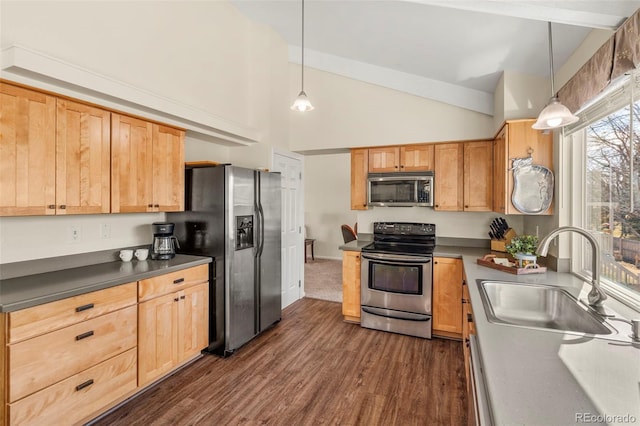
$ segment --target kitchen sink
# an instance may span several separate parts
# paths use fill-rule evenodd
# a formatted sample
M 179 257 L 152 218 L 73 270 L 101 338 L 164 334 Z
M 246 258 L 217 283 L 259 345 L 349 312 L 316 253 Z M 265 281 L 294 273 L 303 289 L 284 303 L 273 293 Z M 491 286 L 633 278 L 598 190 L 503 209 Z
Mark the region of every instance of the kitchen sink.
M 478 280 L 480 292 L 488 320 L 492 323 L 533 328 L 600 335 L 607 335 L 612 333 L 611 329 L 605 325 L 602 318 L 591 312 L 567 291 L 553 286 L 526 284 L 513 282 L 487 281 Z

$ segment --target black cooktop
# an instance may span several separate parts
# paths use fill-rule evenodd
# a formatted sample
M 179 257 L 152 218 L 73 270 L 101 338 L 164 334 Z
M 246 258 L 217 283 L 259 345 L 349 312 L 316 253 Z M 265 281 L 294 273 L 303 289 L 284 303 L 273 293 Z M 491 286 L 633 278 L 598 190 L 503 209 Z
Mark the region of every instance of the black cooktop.
M 371 252 L 397 254 L 432 255 L 435 245 L 435 225 L 431 224 L 398 222 L 374 222 L 374 242 L 362 248 L 362 252 Z

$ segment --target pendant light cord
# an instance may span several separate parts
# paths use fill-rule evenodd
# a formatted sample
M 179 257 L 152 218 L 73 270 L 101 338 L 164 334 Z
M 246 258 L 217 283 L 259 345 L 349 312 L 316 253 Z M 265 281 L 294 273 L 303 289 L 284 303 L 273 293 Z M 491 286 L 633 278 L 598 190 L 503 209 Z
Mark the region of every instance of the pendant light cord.
M 549 53 L 550 72 L 551 90 L 551 97 L 555 97 L 554 80 L 554 72 L 553 55 L 552 36 L 552 32 L 551 23 L 549 20 L 548 25 L 548 31 Z
M 304 28 L 305 24 L 304 17 L 304 0 L 302 0 L 302 48 L 301 75 L 301 89 L 304 93 Z

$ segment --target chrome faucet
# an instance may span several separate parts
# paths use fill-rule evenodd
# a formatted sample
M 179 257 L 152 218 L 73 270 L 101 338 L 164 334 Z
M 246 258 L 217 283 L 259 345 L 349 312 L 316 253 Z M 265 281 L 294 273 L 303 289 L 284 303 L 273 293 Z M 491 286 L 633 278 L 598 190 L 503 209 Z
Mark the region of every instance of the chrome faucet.
M 538 255 L 545 257 L 547 255 L 550 243 L 557 235 L 563 232 L 575 232 L 585 237 L 590 242 L 592 249 L 592 278 L 591 282 L 592 288 L 588 295 L 588 302 L 590 306 L 597 308 L 602 306 L 602 302 L 608 297 L 600 287 L 599 279 L 600 275 L 600 250 L 598 242 L 591 233 L 581 228 L 570 226 L 563 226 L 552 231 L 541 240 L 538 246 L 537 251 Z

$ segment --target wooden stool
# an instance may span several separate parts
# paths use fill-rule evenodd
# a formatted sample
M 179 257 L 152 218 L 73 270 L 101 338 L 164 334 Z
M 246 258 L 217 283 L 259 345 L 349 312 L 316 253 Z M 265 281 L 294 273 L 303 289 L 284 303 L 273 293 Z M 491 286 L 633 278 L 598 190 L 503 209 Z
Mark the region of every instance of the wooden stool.
M 314 245 L 315 239 L 305 239 L 305 263 L 307 263 L 307 247 L 310 246 L 311 248 L 311 252 L 312 260 L 315 260 L 314 255 Z

